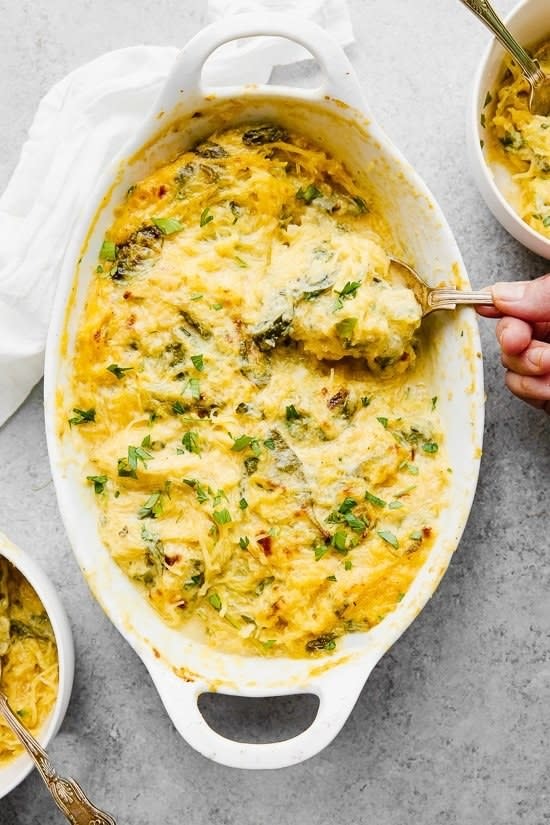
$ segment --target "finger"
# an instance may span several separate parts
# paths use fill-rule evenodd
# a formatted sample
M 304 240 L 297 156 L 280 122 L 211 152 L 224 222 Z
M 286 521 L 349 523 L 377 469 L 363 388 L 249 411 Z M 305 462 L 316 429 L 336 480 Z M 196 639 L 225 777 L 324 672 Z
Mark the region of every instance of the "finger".
M 544 405 L 550 406 L 547 402 L 550 402 L 550 375 L 540 376 L 525 376 L 509 371 L 506 374 L 506 384 L 512 393 L 523 400 L 536 402 L 540 402 L 540 407 L 544 407 Z
M 504 315 L 511 316 L 533 322 L 547 322 L 550 315 L 550 275 L 546 275 L 533 281 L 505 282 L 494 284 L 491 289 L 496 308 Z
M 504 354 L 510 356 L 516 356 L 520 354 L 529 347 L 532 339 L 532 327 L 526 322 L 516 318 L 504 317 L 498 323 L 495 330 L 497 339 Z
M 534 341 L 518 355 L 509 355 L 503 352 L 502 359 L 503 365 L 511 372 L 525 376 L 542 376 L 546 375 L 550 376 L 550 345 Z
M 502 313 L 497 308 L 493 306 L 477 305 L 475 308 L 478 314 L 485 317 L 490 318 L 498 318 L 502 317 Z

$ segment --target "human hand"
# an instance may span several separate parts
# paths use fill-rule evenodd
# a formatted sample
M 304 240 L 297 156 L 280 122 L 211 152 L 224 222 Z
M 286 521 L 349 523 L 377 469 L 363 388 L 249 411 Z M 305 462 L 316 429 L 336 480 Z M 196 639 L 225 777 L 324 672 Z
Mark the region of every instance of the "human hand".
M 486 317 L 500 318 L 496 328 L 496 336 L 501 349 L 501 360 L 507 371 L 505 381 L 508 388 L 518 397 L 532 406 L 540 408 L 550 415 L 550 273 L 533 281 L 510 282 L 494 284 L 490 289 L 495 307 L 478 307 L 478 313 Z

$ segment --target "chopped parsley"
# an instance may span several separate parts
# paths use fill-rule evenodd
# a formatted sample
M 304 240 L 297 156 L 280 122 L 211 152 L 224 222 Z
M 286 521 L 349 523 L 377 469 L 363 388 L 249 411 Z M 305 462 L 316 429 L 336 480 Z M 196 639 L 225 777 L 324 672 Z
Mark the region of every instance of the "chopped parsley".
M 347 534 L 343 531 L 337 531 L 332 538 L 332 544 L 335 549 L 339 552 L 345 553 L 347 550 L 346 544 L 347 540 Z
M 148 450 L 151 445 L 150 434 L 142 440 L 141 446 L 135 447 L 130 445 L 128 448 L 128 461 L 131 468 L 136 469 L 140 460 L 145 468 L 146 466 L 146 460 L 153 458 L 152 454 Z
M 372 397 L 371 397 L 363 396 L 365 397 L 361 397 L 361 402 L 362 406 L 366 408 L 367 407 L 369 406 L 372 400 Z
M 185 449 L 178 448 L 177 453 L 182 455 L 185 451 L 199 455 L 201 454 L 199 443 L 199 436 L 197 432 L 193 431 L 187 431 L 183 436 L 181 440 L 182 445 Z
M 231 450 L 236 452 L 240 452 L 251 446 L 255 443 L 257 444 L 257 440 L 255 438 L 243 434 L 234 440 Z
M 102 475 L 100 476 L 86 476 L 87 480 L 93 484 L 95 494 L 101 494 L 104 490 L 109 477 Z
M 201 484 L 197 479 L 183 479 L 183 483 L 190 487 L 194 489 L 199 503 L 203 503 L 208 500 L 209 496 L 207 491 Z
M 296 195 L 296 199 L 303 200 L 306 204 L 310 204 L 313 200 L 321 196 L 321 192 L 314 184 L 309 184 L 305 189 L 301 187 L 297 190 Z
M 219 612 L 221 610 L 222 604 L 220 597 L 215 591 L 208 596 L 208 600 L 210 604 L 215 610 Z
M 213 517 L 216 524 L 221 525 L 229 523 L 232 521 L 231 516 L 228 510 L 225 508 L 218 511 L 213 511 Z
M 70 426 L 90 422 L 95 422 L 95 417 L 96 413 L 95 408 L 91 408 L 84 410 L 77 408 L 73 408 L 74 416 L 68 419 Z
M 265 440 L 264 441 L 263 443 L 267 450 L 273 451 L 277 448 L 276 447 L 274 440 L 271 438 L 269 438 Z
M 318 561 L 328 552 L 329 548 L 325 545 L 321 545 L 314 547 L 314 552 L 315 560 Z
M 291 405 L 286 406 L 285 415 L 286 419 L 288 422 L 301 419 L 302 415 L 298 412 L 293 404 L 289 404 Z
M 399 543 L 396 537 L 391 531 L 387 530 L 383 530 L 381 531 L 377 531 L 378 536 L 395 549 L 399 549 Z
M 170 235 L 183 230 L 184 226 L 179 220 L 173 217 L 168 217 L 166 218 L 152 218 L 153 224 L 165 235 Z
M 204 574 L 203 572 L 196 574 L 192 575 L 189 580 L 184 583 L 184 589 L 191 589 L 195 587 L 201 587 L 204 583 Z
M 200 227 L 203 227 L 209 223 L 214 220 L 214 216 L 212 215 L 209 207 L 206 207 L 202 212 L 200 216 Z
M 137 514 L 139 519 L 150 518 L 155 518 L 162 513 L 162 493 L 159 491 L 152 494 L 139 509 Z
M 371 493 L 367 490 L 365 493 L 365 499 L 370 503 L 377 507 L 383 508 L 386 506 L 387 502 Z
M 341 291 L 335 290 L 334 291 L 338 296 L 335 307 L 335 311 L 343 308 L 345 300 L 349 300 L 355 298 L 357 295 L 357 291 L 361 285 L 362 281 L 348 281 Z
M 199 400 L 201 395 L 200 387 L 200 383 L 199 379 L 190 378 L 188 384 L 189 391 L 193 399 Z
M 248 503 L 246 499 L 247 498 L 241 497 L 240 501 L 239 502 L 239 508 L 242 510 L 244 510 L 248 508 Z
M 99 258 L 102 260 L 111 261 L 115 262 L 117 255 L 117 250 L 116 245 L 113 241 L 104 240 L 100 249 Z
M 189 408 L 184 405 L 178 400 L 172 404 L 172 412 L 178 415 L 187 413 Z
M 434 396 L 431 400 L 431 408 L 433 412 L 436 408 L 438 400 L 438 396 Z
M 112 364 L 107 366 L 107 370 L 111 372 L 118 380 L 122 379 L 125 373 L 132 370 L 134 368 L 130 367 L 124 368 L 116 364 Z
M 251 542 L 247 536 L 241 536 L 239 539 L 239 545 L 241 549 L 246 550 Z
M 377 421 L 386 429 L 388 428 L 388 418 L 386 417 L 377 417 Z
M 195 368 L 201 373 L 204 369 L 204 362 L 202 353 L 201 354 L 195 355 L 191 356 L 191 360 Z
M 330 523 L 344 523 L 356 532 L 363 532 L 368 526 L 368 522 L 364 519 L 360 518 L 353 514 L 352 510 L 357 506 L 357 501 L 347 496 L 337 510 L 332 512 L 326 520 Z
M 351 318 L 346 318 L 336 324 L 335 329 L 338 337 L 347 342 L 349 342 L 353 336 L 355 328 L 358 322 L 358 319 L 354 317 L 349 317 Z
M 425 442 L 422 446 L 422 450 L 427 453 L 429 454 L 433 454 L 437 453 L 439 448 L 437 443 L 435 442 Z

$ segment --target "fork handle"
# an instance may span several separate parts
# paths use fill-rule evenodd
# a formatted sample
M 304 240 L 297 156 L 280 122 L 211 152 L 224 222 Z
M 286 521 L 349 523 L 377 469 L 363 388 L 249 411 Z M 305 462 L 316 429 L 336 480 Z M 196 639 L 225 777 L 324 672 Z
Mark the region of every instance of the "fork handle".
M 488 0 L 461 0 L 493 33 L 504 47 L 518 63 L 524 75 L 531 85 L 534 86 L 544 80 L 544 75 L 537 60 L 533 59 L 511 34 Z
M 74 779 L 61 777 L 57 774 L 46 753 L 13 712 L 4 694 L 0 691 L 0 710 L 10 728 L 22 743 L 35 764 L 50 793 L 58 807 L 72 825 L 117 825 L 113 817 L 94 806 L 86 796 L 78 783 Z
M 490 292 L 478 291 L 465 291 L 442 287 L 433 289 L 429 294 L 428 301 L 431 310 L 440 309 L 454 309 L 456 305 L 494 305 L 494 301 Z

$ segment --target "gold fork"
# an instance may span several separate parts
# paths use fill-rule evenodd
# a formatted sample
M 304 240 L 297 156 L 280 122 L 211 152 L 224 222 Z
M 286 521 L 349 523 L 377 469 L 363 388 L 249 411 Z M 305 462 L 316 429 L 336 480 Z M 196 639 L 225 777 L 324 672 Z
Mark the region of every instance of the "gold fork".
M 0 690 L 0 712 L 4 717 L 8 725 L 24 746 L 37 768 L 47 788 L 58 807 L 72 825 L 116 825 L 115 819 L 110 815 L 100 810 L 91 803 L 78 783 L 73 778 L 65 778 L 58 775 L 45 752 L 11 709 L 5 695 Z M 0 677 L 2 669 L 2 663 L 0 658 Z
M 544 73 L 538 60 L 532 58 L 513 36 L 493 8 L 489 0 L 461 0 L 474 14 L 480 18 L 493 33 L 518 64 L 530 87 L 529 109 L 533 115 L 550 116 L 550 77 Z
M 422 310 L 422 318 L 437 310 L 454 310 L 457 305 L 493 305 L 494 301 L 490 292 L 478 291 L 464 291 L 449 287 L 443 287 L 433 288 L 428 286 L 415 269 L 399 259 L 390 258 L 390 272 L 393 281 L 397 280 L 413 291 L 414 295 Z

